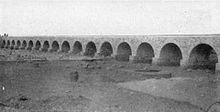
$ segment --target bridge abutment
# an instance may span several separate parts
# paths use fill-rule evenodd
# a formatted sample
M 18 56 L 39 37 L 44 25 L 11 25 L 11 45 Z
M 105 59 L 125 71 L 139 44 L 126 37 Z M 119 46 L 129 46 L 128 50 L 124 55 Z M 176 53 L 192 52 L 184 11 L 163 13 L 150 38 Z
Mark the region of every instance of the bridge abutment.
M 187 67 L 188 65 L 188 59 L 184 59 L 184 58 L 180 60 L 180 66 L 183 67 Z
M 132 62 L 134 62 L 135 58 L 135 56 L 130 55 L 129 57 L 129 61 Z
M 220 74 L 220 63 L 216 63 L 216 69 L 215 69 L 217 74 Z
M 220 59 L 219 61 L 220 57 L 219 55 L 218 57 L 218 63 L 216 63 L 215 69 L 216 73 L 220 75 L 220 61 L 219 63 Z
M 159 58 L 160 57 L 153 57 L 152 60 L 152 65 L 157 65 Z

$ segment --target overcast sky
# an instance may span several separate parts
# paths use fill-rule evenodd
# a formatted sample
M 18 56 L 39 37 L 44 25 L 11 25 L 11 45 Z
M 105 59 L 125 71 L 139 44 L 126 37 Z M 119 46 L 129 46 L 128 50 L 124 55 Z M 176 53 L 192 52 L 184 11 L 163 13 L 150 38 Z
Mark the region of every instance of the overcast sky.
M 0 34 L 5 32 L 11 35 L 81 35 L 88 35 L 92 34 L 97 35 L 107 35 L 130 34 L 134 35 L 155 34 L 183 34 L 220 33 L 220 2 L 205 0 L 186 0 L 184 1 L 170 0 L 98 0 L 40 0 L 0 0 Z

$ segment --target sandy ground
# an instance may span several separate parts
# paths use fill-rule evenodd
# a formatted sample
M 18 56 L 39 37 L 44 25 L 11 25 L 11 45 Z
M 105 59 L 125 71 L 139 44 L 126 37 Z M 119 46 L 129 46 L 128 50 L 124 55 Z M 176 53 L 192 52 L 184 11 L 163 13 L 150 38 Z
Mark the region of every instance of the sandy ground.
M 0 85 L 2 89 L 0 91 L 0 111 L 7 112 L 13 111 L 18 112 L 31 112 L 35 111 L 42 112 L 49 112 L 47 111 L 56 112 L 203 112 L 211 104 L 216 101 L 219 101 L 219 78 L 217 74 L 213 74 L 205 70 L 193 70 L 187 71 L 180 68 L 172 67 L 157 67 L 164 71 L 172 73 L 173 78 L 167 79 L 150 79 L 141 73 L 136 73 L 132 70 L 147 68 L 152 66 L 145 64 L 137 64 L 126 62 L 118 62 L 113 60 L 97 61 L 74 61 L 64 60 L 62 61 L 47 61 L 39 63 L 40 62 L 1 62 L 0 77 Z M 76 74 L 79 74 L 79 80 L 75 78 Z
M 119 83 L 118 85 L 120 85 L 122 87 L 129 88 L 129 89 L 138 91 L 151 94 L 157 96 L 167 97 L 170 98 L 180 101 L 184 101 L 189 102 L 195 105 L 201 106 L 202 107 L 206 107 L 210 105 L 216 97 L 217 95 L 217 88 L 215 84 L 217 82 L 207 82 L 207 79 L 203 78 L 199 78 L 195 79 L 190 78 L 174 77 L 175 78 L 165 79 L 149 79 L 142 81 L 135 81 L 123 83 Z

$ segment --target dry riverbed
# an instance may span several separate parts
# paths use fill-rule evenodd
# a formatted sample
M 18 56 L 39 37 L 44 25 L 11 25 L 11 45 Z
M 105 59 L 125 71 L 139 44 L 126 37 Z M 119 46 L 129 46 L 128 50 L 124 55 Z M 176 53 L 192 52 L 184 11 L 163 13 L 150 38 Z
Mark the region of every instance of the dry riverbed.
M 118 62 L 113 60 L 91 61 L 64 61 L 23 62 L 20 63 L 16 62 L 2 62 L 1 65 L 0 85 L 2 89 L 0 91 L 0 110 L 6 112 L 12 112 L 10 111 L 20 112 L 39 111 L 46 112 L 50 111 L 55 112 L 203 112 L 212 103 L 219 100 L 218 96 L 219 90 L 219 79 L 218 75 L 205 70 L 184 70 L 180 68 L 172 67 L 153 67 L 165 72 L 173 74 L 171 78 L 150 78 L 143 74 L 135 71 L 135 70 L 140 69 L 153 68 L 149 65 L 145 64 L 137 64 L 126 62 Z

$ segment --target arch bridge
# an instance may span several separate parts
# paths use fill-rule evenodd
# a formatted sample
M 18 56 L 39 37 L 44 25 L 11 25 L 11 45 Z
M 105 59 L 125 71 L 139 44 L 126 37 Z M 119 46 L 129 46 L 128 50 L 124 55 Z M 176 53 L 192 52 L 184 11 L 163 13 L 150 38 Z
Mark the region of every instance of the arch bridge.
M 202 68 L 220 70 L 220 62 L 219 64 L 220 56 L 220 35 L 214 34 L 208 35 L 111 35 L 113 36 L 108 35 L 96 36 L 97 35 L 83 36 L 26 36 L 18 37 L 20 36 L 3 37 L 1 40 L 1 49 L 18 50 L 23 50 L 34 51 L 36 50 L 44 52 L 59 52 L 76 54 L 80 54 L 86 56 L 92 57 L 97 55 L 105 57 L 109 56 L 113 56 L 116 60 L 123 61 L 132 61 L 136 63 L 144 63 L 155 64 L 163 66 L 185 66 L 195 68 Z

